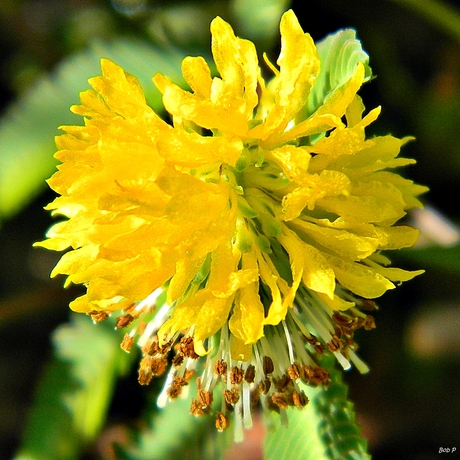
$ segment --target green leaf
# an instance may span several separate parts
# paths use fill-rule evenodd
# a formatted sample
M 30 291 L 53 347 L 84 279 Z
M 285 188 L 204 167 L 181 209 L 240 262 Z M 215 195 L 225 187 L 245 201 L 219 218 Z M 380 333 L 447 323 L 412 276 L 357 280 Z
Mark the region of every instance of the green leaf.
M 365 78 L 369 80 L 372 75 L 372 71 L 368 64 L 369 60 L 368 54 L 363 50 L 361 42 L 356 37 L 356 31 L 352 29 L 344 29 L 328 36 L 322 40 L 317 45 L 317 50 L 319 54 L 321 63 L 321 70 L 309 96 L 306 107 L 306 118 L 316 111 L 323 103 L 326 97 L 349 80 L 353 75 L 356 69 L 357 63 L 363 63 L 365 67 Z
M 135 434 L 136 441 L 134 446 L 125 449 L 119 448 L 119 458 L 126 460 L 175 460 L 179 458 L 183 460 L 212 460 L 223 458 L 224 453 L 231 443 L 233 433 L 229 430 L 219 434 L 215 427 L 215 418 L 211 415 L 204 415 L 200 417 L 195 417 L 189 414 L 189 410 L 192 396 L 196 394 L 196 386 L 193 378 L 188 387 L 188 396 L 180 397 L 161 409 L 156 408 L 156 394 L 151 393 L 150 409 L 147 413 L 148 425 L 145 429 Z
M 41 78 L 34 87 L 7 110 L 0 121 L 0 219 L 12 216 L 45 188 L 44 180 L 54 173 L 56 162 L 53 156 L 55 151 L 54 137 L 59 134 L 58 127 L 67 124 L 82 124 L 82 118 L 69 112 L 70 106 L 79 102 L 78 94 L 89 87 L 87 79 L 100 74 L 100 59 L 104 57 L 112 60 L 137 77 L 144 89 L 148 101 L 156 111 L 162 111 L 161 95 L 150 80 L 156 72 L 162 72 L 180 85 L 183 81 L 180 70 L 180 64 L 183 57 L 182 53 L 172 48 L 162 49 L 138 40 L 125 38 L 110 43 L 96 42 L 88 49 L 69 58 L 61 64 L 53 74 Z
M 113 323 L 109 321 L 95 326 L 86 315 L 73 315 L 71 323 L 60 326 L 54 334 L 55 357 L 46 368 L 38 388 L 35 401 L 25 433 L 22 445 L 15 459 L 20 460 L 68 460 L 75 459 L 85 446 L 95 438 L 104 422 L 115 384 L 116 378 L 126 372 L 131 358 L 120 350 L 121 335 L 113 331 Z
M 289 460 L 293 458 L 300 460 L 367 460 L 371 458 L 367 451 L 367 442 L 360 434 L 360 429 L 356 422 L 352 404 L 347 398 L 348 387 L 342 381 L 342 371 L 335 368 L 335 357 L 330 354 L 325 354 L 319 363 L 330 372 L 331 382 L 327 388 L 320 387 L 314 388 L 302 385 L 302 389 L 310 399 L 310 403 L 304 409 L 289 409 L 287 416 L 290 425 L 286 428 L 280 428 L 268 432 L 264 444 L 265 460 Z

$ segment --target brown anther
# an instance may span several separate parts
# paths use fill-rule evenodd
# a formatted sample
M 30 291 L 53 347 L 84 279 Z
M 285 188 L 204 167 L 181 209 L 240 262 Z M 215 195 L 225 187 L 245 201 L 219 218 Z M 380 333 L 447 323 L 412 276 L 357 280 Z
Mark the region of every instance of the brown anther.
M 237 403 L 239 399 L 239 392 L 237 389 L 234 389 L 230 390 L 224 390 L 223 395 L 224 393 L 224 398 L 227 403 L 231 405 L 233 405 Z
M 262 393 L 262 394 L 266 395 L 269 391 L 271 386 L 271 380 L 266 377 L 265 379 L 260 381 L 259 384 L 259 388 Z
M 223 360 L 219 359 L 221 360 L 217 360 L 214 365 L 214 371 L 216 374 L 221 376 L 226 374 L 227 370 L 227 363 Z
M 215 425 L 218 431 L 222 432 L 223 431 L 228 427 L 228 420 L 226 416 L 221 412 L 218 412 L 216 415 L 216 421 Z
M 181 387 L 189 385 L 188 384 L 186 380 L 186 379 L 176 376 L 173 378 L 173 382 L 177 385 Z
M 198 391 L 198 399 L 202 406 L 203 407 L 210 407 L 211 405 L 213 400 L 213 396 L 212 392 L 201 389 L 201 390 Z
M 271 399 L 274 404 L 281 409 L 284 409 L 288 407 L 288 400 L 287 396 L 284 393 L 278 392 L 271 394 Z
M 160 348 L 160 354 L 164 354 L 163 355 L 169 352 L 171 349 L 173 342 L 174 341 L 170 340 L 169 341 L 163 344 Z
M 353 319 L 343 315 L 336 311 L 332 316 L 332 320 L 339 326 L 348 326 L 352 323 Z
M 367 330 L 375 329 L 376 327 L 375 320 L 373 316 L 369 315 L 367 315 L 365 319 L 364 325 L 364 329 Z
M 263 359 L 263 367 L 264 373 L 265 375 L 272 374 L 274 370 L 274 365 L 272 359 L 268 356 L 264 356 Z
M 306 383 L 310 382 L 314 374 L 313 368 L 311 366 L 305 365 L 304 368 L 304 380 Z
M 186 369 L 184 373 L 184 377 L 183 377 L 186 382 L 189 382 L 192 377 L 194 376 L 195 372 L 195 371 L 190 369 Z
M 159 354 L 161 354 L 161 350 L 156 340 L 152 340 L 150 343 L 150 341 L 146 343 L 142 349 L 143 352 L 148 355 L 153 356 Z
M 308 404 L 309 400 L 309 399 L 305 394 L 303 391 L 300 391 L 294 390 L 292 394 L 293 404 L 297 407 L 304 407 Z
M 153 376 L 151 372 L 151 371 L 144 369 L 139 369 L 138 377 L 138 381 L 140 385 L 148 385 L 151 381 Z
M 317 338 L 317 337 L 312 334 L 311 333 L 310 337 L 306 337 L 306 340 L 309 344 L 314 345 L 318 344 L 319 342 Z
M 300 378 L 304 379 L 303 378 L 304 372 L 303 367 L 297 362 L 295 362 L 291 364 L 292 365 L 288 368 L 287 372 L 290 378 L 295 381 Z
M 255 379 L 255 366 L 251 364 L 247 368 L 244 376 L 244 380 L 248 383 L 253 383 Z
M 323 354 L 325 350 L 326 347 L 322 344 L 318 343 L 318 344 L 314 346 L 315 351 L 319 354 Z
M 184 387 L 188 383 L 182 378 L 175 376 L 173 379 L 173 381 L 167 391 L 167 395 L 172 399 L 176 398 L 181 394 L 183 385 Z
M 319 367 L 315 367 L 313 370 L 313 375 L 310 380 L 311 383 L 316 384 L 321 384 L 326 385 L 330 383 L 330 376 L 328 371 L 323 368 Z
M 129 353 L 134 343 L 135 339 L 127 333 L 126 332 L 120 345 L 120 346 L 124 351 Z
M 176 354 L 172 360 L 172 365 L 177 368 L 178 367 L 182 364 L 184 360 L 184 356 L 180 354 Z
M 362 299 L 361 304 L 360 302 L 359 308 L 366 311 L 370 311 L 377 310 L 378 308 L 375 302 L 375 301 L 368 299 Z
M 292 381 L 288 375 L 287 374 L 283 374 L 281 378 L 280 378 L 275 381 L 275 385 L 276 389 L 280 392 L 284 392 L 291 383 Z
M 180 396 L 180 395 L 182 391 L 182 387 L 172 384 L 171 385 L 167 390 L 167 394 L 171 399 L 175 399 Z
M 198 359 L 199 355 L 195 353 L 193 337 L 188 336 L 186 337 L 182 337 L 180 340 L 179 345 L 179 349 L 180 353 L 187 357 L 194 359 Z
M 132 323 L 134 319 L 132 315 L 128 314 L 124 314 L 126 315 L 119 316 L 116 321 L 115 329 L 120 329 L 128 326 Z
M 93 322 L 96 323 L 103 321 L 109 317 L 109 315 L 107 312 L 103 311 L 97 311 L 96 310 L 86 313 L 90 316 L 91 316 Z
M 335 335 L 333 335 L 331 340 L 327 345 L 330 351 L 333 352 L 339 351 L 342 347 L 342 344 L 340 339 Z
M 163 374 L 166 370 L 168 366 L 168 362 L 166 358 L 162 357 L 150 357 L 150 365 L 152 373 L 155 376 L 159 376 Z
M 232 367 L 230 377 L 230 382 L 237 385 L 241 383 L 243 379 L 244 375 L 244 372 L 242 368 L 237 368 L 239 367 L 236 366 Z
M 202 405 L 200 401 L 198 399 L 194 398 L 193 397 L 190 408 L 190 414 L 196 416 L 200 416 L 205 415 L 206 411 L 204 410 Z
M 140 364 L 138 376 L 138 380 L 141 385 L 148 385 L 152 379 L 153 375 L 151 369 L 150 362 L 150 358 L 148 357 L 143 357 L 140 362 Z
M 317 337 L 312 334 L 311 335 L 309 338 L 306 338 L 307 342 L 312 345 L 315 350 L 318 354 L 320 354 L 324 353 L 325 349 L 325 347 L 317 338 Z

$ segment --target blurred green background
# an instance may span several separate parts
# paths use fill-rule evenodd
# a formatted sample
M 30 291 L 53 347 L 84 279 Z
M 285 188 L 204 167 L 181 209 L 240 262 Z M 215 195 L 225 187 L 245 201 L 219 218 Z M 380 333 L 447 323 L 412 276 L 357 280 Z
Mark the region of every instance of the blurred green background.
M 369 56 L 375 79 L 360 90 L 367 108 L 383 105 L 382 115 L 368 133 L 417 137 L 404 148 L 404 156 L 415 158 L 418 164 L 407 169 L 404 174 L 431 189 L 424 199 L 429 211 L 408 216 L 409 221 L 423 227 L 422 246 L 391 255 L 394 263 L 408 269 L 424 268 L 426 273 L 380 299 L 376 330 L 359 335 L 360 356 L 371 366 L 370 374 L 362 376 L 355 369 L 345 375 L 360 423 L 374 459 L 438 459 L 440 447 L 455 447 L 460 454 L 460 398 L 458 390 L 460 370 L 460 248 L 458 244 L 460 161 L 460 7 L 454 1 L 412 0 L 313 0 L 308 2 L 271 0 L 184 1 L 128 0 L 0 0 L 0 238 L 0 459 L 11 459 L 21 444 L 40 381 L 49 369 L 53 332 L 69 320 L 68 302 L 78 294 L 78 288 L 62 290 L 62 279 L 49 280 L 48 274 L 60 255 L 30 248 L 33 242 L 41 239 L 52 221 L 42 207 L 54 198 L 43 181 L 55 171 L 53 138 L 60 124 L 81 122 L 68 111 L 70 104 L 78 102 L 78 92 L 87 88 L 86 78 L 99 73 L 99 57 L 110 57 L 140 78 L 151 104 L 161 111 L 160 99 L 149 79 L 158 69 L 177 79 L 183 55 L 209 53 L 209 22 L 218 14 L 233 25 L 238 35 L 252 40 L 272 57 L 277 55 L 279 39 L 278 26 L 280 13 L 292 6 L 304 28 L 316 41 L 341 28 L 354 27 Z M 80 459 L 116 458 L 108 446 L 111 439 L 126 440 L 126 427 L 139 422 L 150 390 L 138 386 L 134 363 L 117 363 L 120 375 L 100 434 L 81 452 Z M 256 460 L 258 454 L 247 447 L 231 458 Z M 87 352 L 97 364 L 99 350 L 96 346 Z M 61 382 L 55 380 L 49 391 L 57 391 Z

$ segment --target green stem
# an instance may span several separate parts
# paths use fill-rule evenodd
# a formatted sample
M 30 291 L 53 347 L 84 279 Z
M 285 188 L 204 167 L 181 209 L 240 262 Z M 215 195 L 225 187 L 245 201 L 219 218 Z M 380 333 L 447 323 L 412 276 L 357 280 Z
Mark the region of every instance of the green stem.
M 460 12 L 454 7 L 439 0 L 391 0 L 394 2 L 414 11 L 424 18 L 433 25 L 449 35 L 456 40 L 460 41 Z

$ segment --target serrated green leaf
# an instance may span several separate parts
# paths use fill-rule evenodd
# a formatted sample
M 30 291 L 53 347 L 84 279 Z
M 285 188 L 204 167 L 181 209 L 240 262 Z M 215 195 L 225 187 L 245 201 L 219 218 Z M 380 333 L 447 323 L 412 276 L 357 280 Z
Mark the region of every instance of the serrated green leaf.
M 175 460 L 179 458 L 186 460 L 214 460 L 223 458 L 224 453 L 231 443 L 231 430 L 220 433 L 216 430 L 214 417 L 210 415 L 195 417 L 189 414 L 189 410 L 192 396 L 196 394 L 196 386 L 193 378 L 187 388 L 188 394 L 185 398 L 180 397 L 161 409 L 156 408 L 156 394 L 151 393 L 150 409 L 147 415 L 149 420 L 148 427 L 135 434 L 135 445 L 126 449 L 119 448 L 119 458 L 125 460 Z
M 369 65 L 369 55 L 363 50 L 361 42 L 356 37 L 356 31 L 352 29 L 344 29 L 328 36 L 322 40 L 317 44 L 317 50 L 319 54 L 321 63 L 321 70 L 309 96 L 306 106 L 306 118 L 313 113 L 321 106 L 328 95 L 348 81 L 353 75 L 356 69 L 357 63 L 363 63 L 365 67 L 365 76 L 368 80 L 372 75 L 372 71 Z
M 367 460 L 371 458 L 367 451 L 367 442 L 360 434 L 360 429 L 356 422 L 352 404 L 347 398 L 348 387 L 342 381 L 342 372 L 334 367 L 335 358 L 328 353 L 321 360 L 320 364 L 330 372 L 331 382 L 327 388 L 320 387 L 314 388 L 302 385 L 302 389 L 310 399 L 308 406 L 302 409 L 288 409 L 288 415 L 289 427 L 268 431 L 264 444 L 265 460 L 289 460 L 293 458 L 300 460 Z
M 15 458 L 17 460 L 67 460 L 76 459 L 83 448 L 95 438 L 103 424 L 112 395 L 116 378 L 126 372 L 131 358 L 120 350 L 120 334 L 113 332 L 113 324 L 105 323 L 95 326 L 88 317 L 81 315 L 73 315 L 71 323 L 59 327 L 56 331 L 54 341 L 56 350 L 54 358 L 46 369 L 37 391 L 36 398 L 20 450 Z
M 172 48 L 162 49 L 138 40 L 124 38 L 110 43 L 96 42 L 89 48 L 63 62 L 52 75 L 41 78 L 33 88 L 7 110 L 0 121 L 0 219 L 10 217 L 45 188 L 44 180 L 53 173 L 56 163 L 53 157 L 55 151 L 54 137 L 59 134 L 58 126 L 68 124 L 82 124 L 82 118 L 69 112 L 70 106 L 79 102 L 78 94 L 89 87 L 87 79 L 100 74 L 100 59 L 104 57 L 109 58 L 137 77 L 144 89 L 149 104 L 157 111 L 162 111 L 161 95 L 150 80 L 156 72 L 162 72 L 180 85 L 183 81 L 180 70 L 180 64 L 183 57 L 182 53 Z

